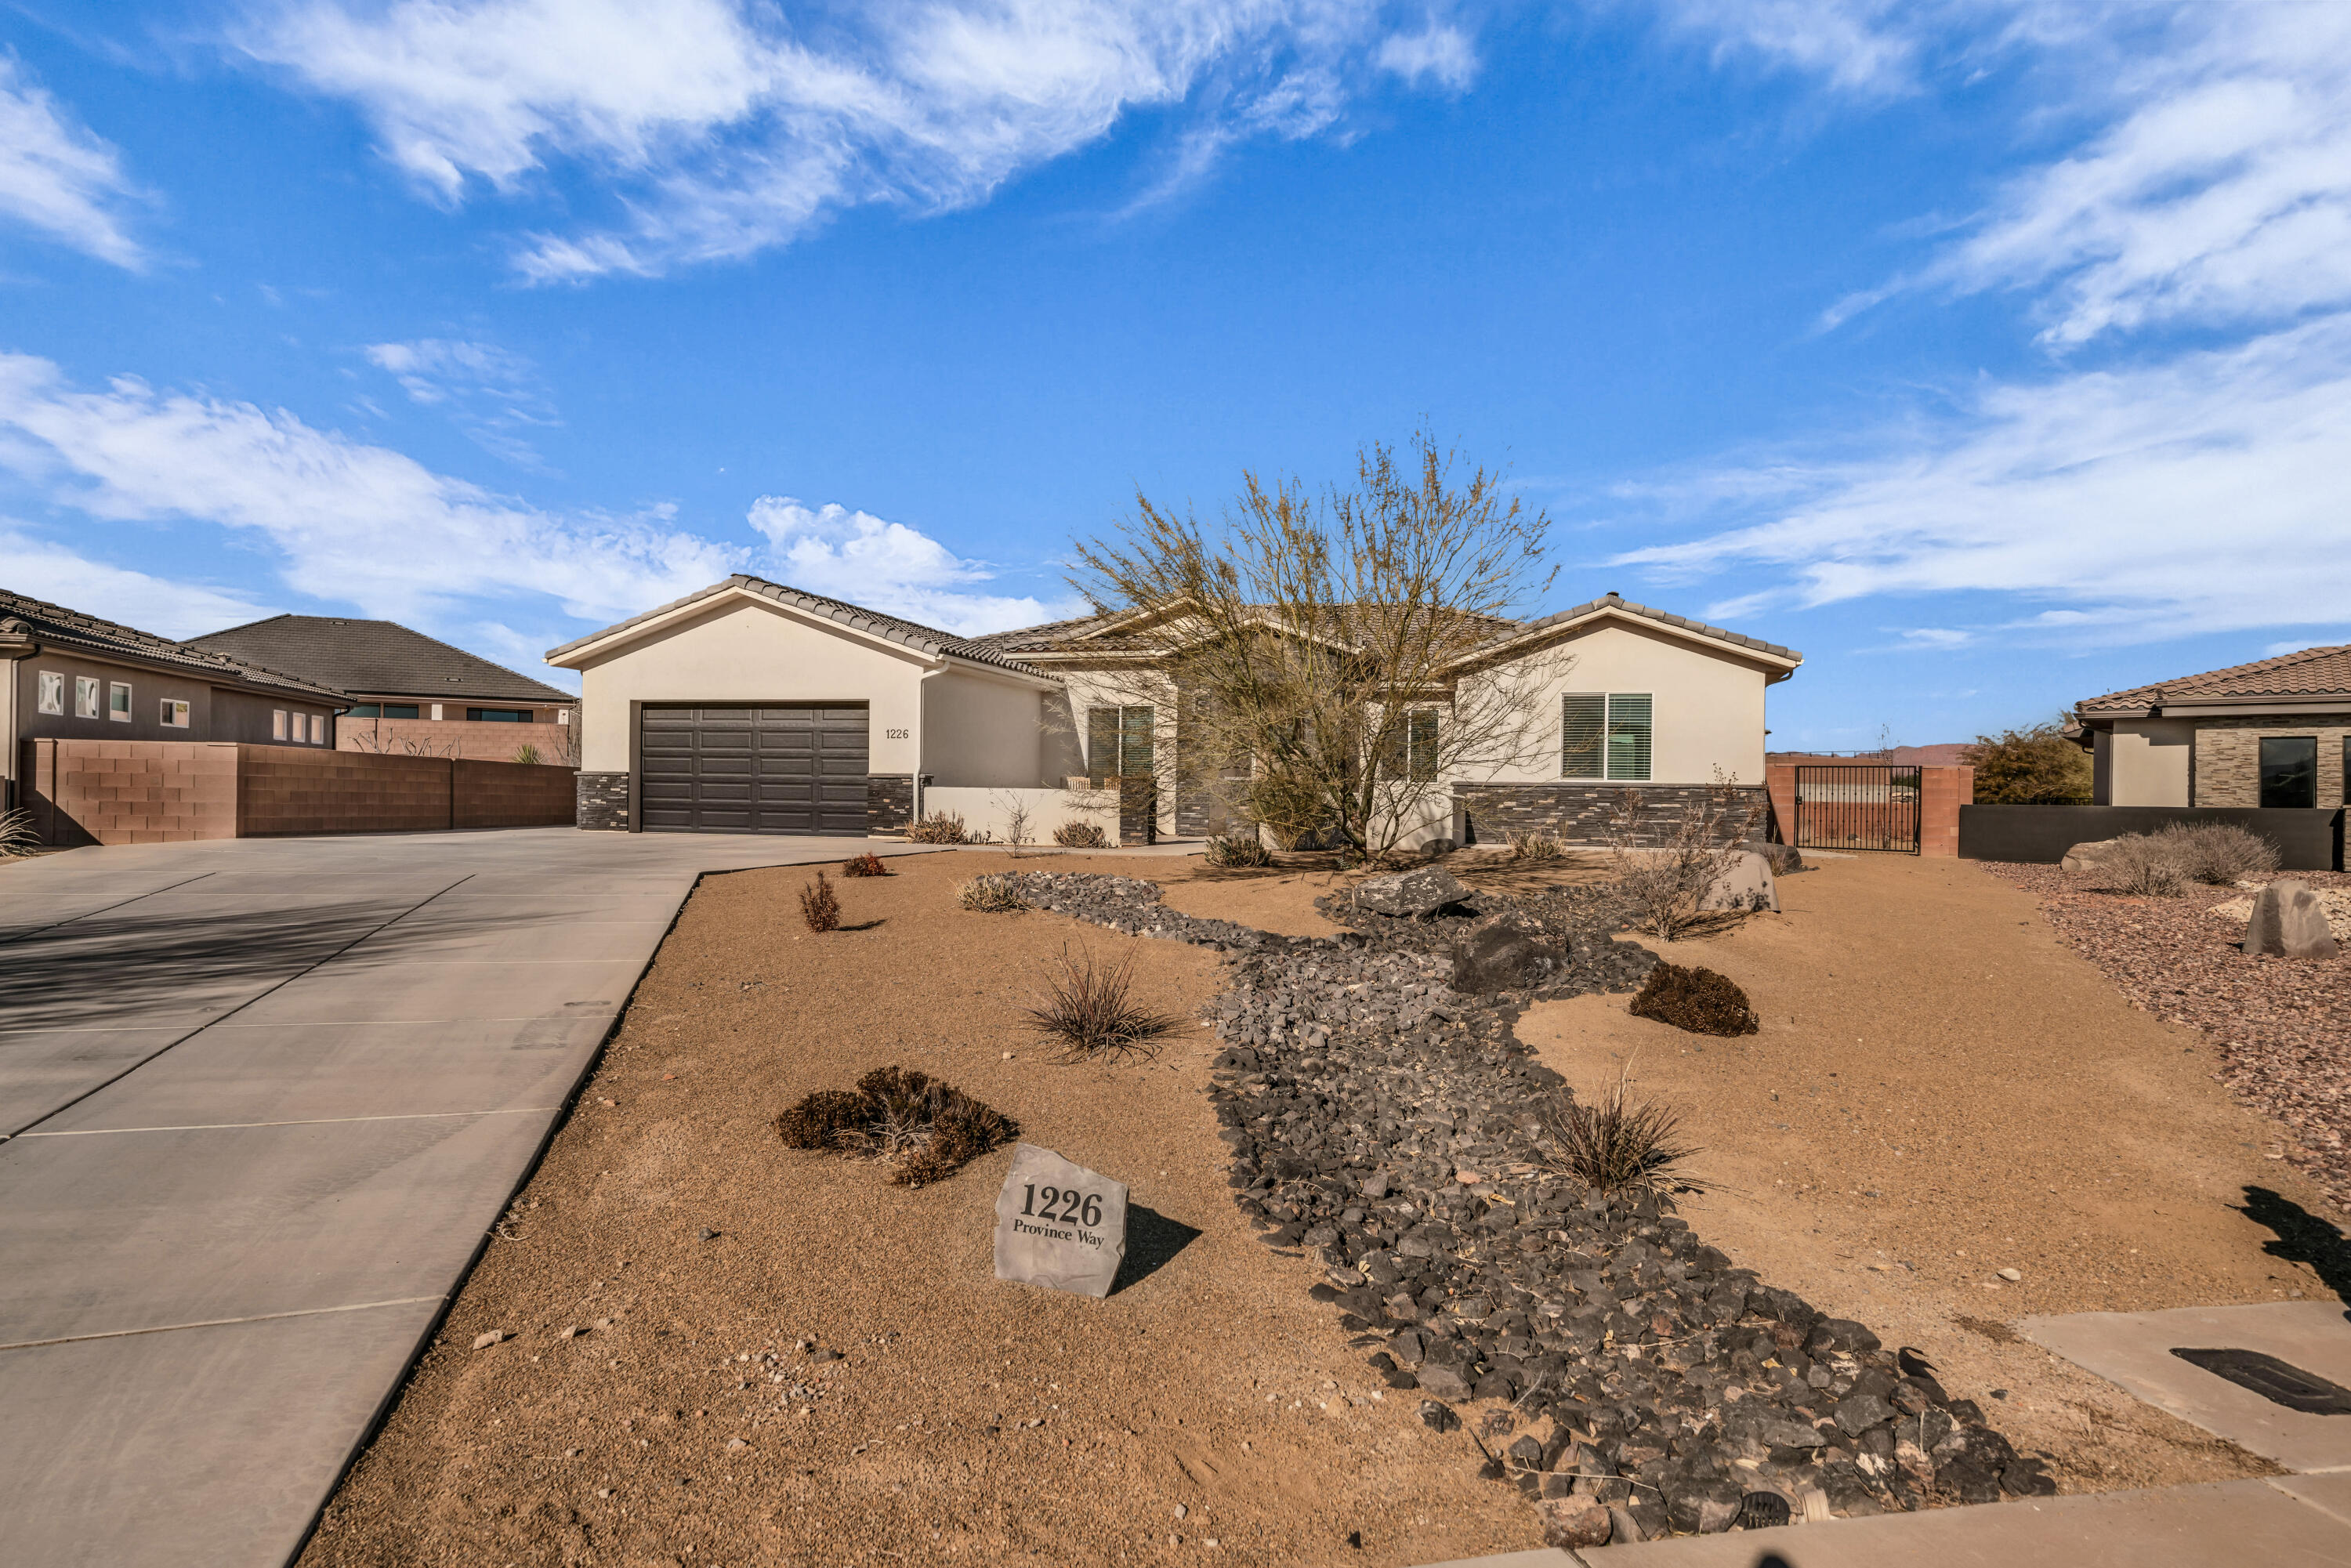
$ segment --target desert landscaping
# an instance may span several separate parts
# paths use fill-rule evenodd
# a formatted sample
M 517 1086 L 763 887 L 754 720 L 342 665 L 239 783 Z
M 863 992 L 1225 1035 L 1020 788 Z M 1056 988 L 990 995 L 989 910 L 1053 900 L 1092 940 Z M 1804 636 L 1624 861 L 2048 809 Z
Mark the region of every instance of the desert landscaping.
M 2157 902 L 2096 891 L 2073 873 L 1900 856 L 1821 857 L 1776 879 L 1778 910 L 1723 911 L 1671 943 L 1628 931 L 1607 856 L 1458 852 L 1405 879 L 1458 878 L 1441 908 L 1311 854 L 1222 870 L 1188 856 L 956 851 L 893 859 L 884 876 L 837 877 L 838 929 L 810 930 L 807 867 L 705 876 L 630 1001 L 618 1032 L 304 1553 L 305 1563 L 673 1563 L 908 1560 L 1422 1563 L 1530 1547 L 2267 1474 L 2275 1468 L 2035 1347 L 2011 1326 L 2028 1315 L 2290 1300 L 2327 1291 L 2339 1103 L 2309 1068 L 2333 982 L 2295 978 L 2257 1016 L 2230 975 L 2318 967 L 2241 955 L 2214 896 Z M 868 1154 L 787 1146 L 780 1114 L 890 1066 L 928 1074 L 1130 1192 L 1125 1265 L 1103 1299 L 998 1281 L 988 1254 L 1010 1139 L 915 1183 Z M 1566 1155 L 1562 1089 L 1588 1112 L 1620 1093 L 1673 1113 L 1686 1155 L 1659 1179 L 1601 1191 Z M 1071 959 L 1128 973 L 1134 1003 L 1169 1026 L 1123 1051 L 1069 1051 L 1029 1014 Z M 1657 960 L 1728 977 L 1751 1015 L 1715 1034 L 1635 1014 Z M 1455 967 L 1471 929 L 1499 931 L 1484 978 Z M 1015 908 L 964 908 L 976 880 Z

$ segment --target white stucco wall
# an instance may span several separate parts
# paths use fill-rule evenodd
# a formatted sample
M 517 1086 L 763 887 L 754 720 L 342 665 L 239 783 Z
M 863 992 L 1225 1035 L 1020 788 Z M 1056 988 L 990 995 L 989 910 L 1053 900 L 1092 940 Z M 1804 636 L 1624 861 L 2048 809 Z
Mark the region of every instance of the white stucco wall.
M 925 813 L 951 812 L 961 817 L 975 840 L 984 832 L 1000 843 L 1011 843 L 1010 811 L 1016 803 L 1027 810 L 1027 844 L 1051 846 L 1055 831 L 1069 821 L 1087 821 L 1101 829 L 1108 844 L 1118 844 L 1117 797 L 1110 791 L 1074 791 L 1064 789 L 1005 789 L 933 787 L 925 791 Z
M 636 706 L 648 703 L 711 705 L 862 702 L 869 703 L 869 769 L 875 773 L 914 774 L 918 768 L 922 678 L 931 662 L 913 650 L 860 636 L 839 625 L 758 597 L 729 596 L 701 613 L 661 628 L 611 653 L 581 662 L 581 768 L 590 772 L 632 771 Z
M 2189 806 L 2195 725 L 2186 720 L 2142 719 L 2116 721 L 2111 732 L 2097 732 L 2094 757 L 2095 799 L 2097 804 L 2122 806 Z
M 1652 783 L 1708 784 L 1717 769 L 1737 783 L 1761 784 L 1764 779 L 1766 669 L 1726 647 L 1706 646 L 1616 622 L 1603 622 L 1538 655 L 1553 661 L 1531 689 L 1538 716 L 1537 741 L 1525 763 L 1462 777 L 1463 782 L 1558 782 L 1561 779 L 1561 697 L 1565 693 L 1649 694 L 1652 698 Z
M 922 682 L 922 771 L 936 787 L 1034 789 L 1045 784 L 1045 692 L 1035 685 L 952 667 L 932 673 Z

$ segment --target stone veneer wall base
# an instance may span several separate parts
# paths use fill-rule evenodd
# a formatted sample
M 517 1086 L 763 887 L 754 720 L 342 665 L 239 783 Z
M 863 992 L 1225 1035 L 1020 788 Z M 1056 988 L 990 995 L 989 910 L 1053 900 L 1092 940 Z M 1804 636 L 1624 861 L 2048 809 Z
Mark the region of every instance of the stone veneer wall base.
M 903 836 L 914 819 L 914 779 L 913 774 L 871 774 L 868 779 L 867 801 L 867 832 L 869 836 Z
M 1457 784 L 1452 792 L 1457 812 L 1466 814 L 1466 843 L 1501 844 L 1510 833 L 1551 832 L 1571 846 L 1604 843 L 1609 820 L 1625 791 L 1636 793 L 1647 805 L 1635 841 L 1648 845 L 1668 842 L 1685 806 L 1706 800 L 1711 786 L 1564 781 L 1536 784 Z M 1726 842 L 1762 833 L 1769 821 L 1770 804 L 1762 785 L 1731 787 L 1740 800 L 1756 810 L 1753 823 L 1742 824 L 1734 816 Z
M 625 772 L 580 772 L 576 777 L 576 825 L 580 830 L 627 831 L 630 828 L 630 775 Z

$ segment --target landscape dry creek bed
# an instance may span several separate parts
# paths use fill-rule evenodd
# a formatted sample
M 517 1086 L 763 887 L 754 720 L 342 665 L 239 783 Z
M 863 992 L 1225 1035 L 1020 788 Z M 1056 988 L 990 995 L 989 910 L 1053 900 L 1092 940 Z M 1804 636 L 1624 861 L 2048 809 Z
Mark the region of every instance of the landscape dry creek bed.
M 1949 1399 L 1926 1364 L 1900 1358 L 1859 1322 L 1830 1318 L 1707 1246 L 1656 1197 L 1604 1198 L 1544 1166 L 1536 1145 L 1539 1104 L 1562 1084 L 1514 1038 L 1512 1018 L 1528 1001 L 1636 989 L 1656 958 L 1614 935 L 1621 925 L 1604 889 L 1563 888 L 1520 901 L 1479 893 L 1424 916 L 1375 915 L 1335 898 L 1317 905 L 1350 930 L 1335 937 L 1287 937 L 1171 910 L 1154 883 L 1121 876 L 1028 873 L 1010 879 L 1027 903 L 1123 932 L 1207 946 L 1228 956 L 1230 985 L 1217 1003 L 1216 1100 L 1237 1204 L 1263 1228 L 1268 1244 L 1317 1259 L 1326 1271 L 1313 1294 L 1334 1304 L 1389 1385 L 1426 1395 L 1421 1418 L 1442 1431 L 1458 1421 L 1453 1403 L 1488 1402 L 1474 1427 L 1489 1475 L 1534 1499 L 1552 1543 L 1581 1545 L 1708 1531 L 1812 1511 L 1855 1516 L 2055 1491 L 2043 1460 L 2017 1453 L 1970 1401 Z M 1509 909 L 1541 931 L 1565 957 L 1533 990 L 1467 995 L 1450 988 L 1455 942 L 1478 920 Z

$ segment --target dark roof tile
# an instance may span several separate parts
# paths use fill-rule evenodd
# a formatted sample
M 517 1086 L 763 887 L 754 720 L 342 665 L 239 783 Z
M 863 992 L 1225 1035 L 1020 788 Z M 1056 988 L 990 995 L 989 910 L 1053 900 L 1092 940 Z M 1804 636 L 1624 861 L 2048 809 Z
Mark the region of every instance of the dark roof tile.
M 19 621 L 38 642 L 85 650 L 97 657 L 111 655 L 227 683 L 297 694 L 329 703 L 341 701 L 341 689 L 220 651 L 195 647 L 60 606 L 0 589 L 0 620 Z
M 535 705 L 569 704 L 576 700 L 571 695 L 391 621 L 285 614 L 207 634 L 186 644 L 291 671 L 348 693 L 374 696 L 455 698 Z

